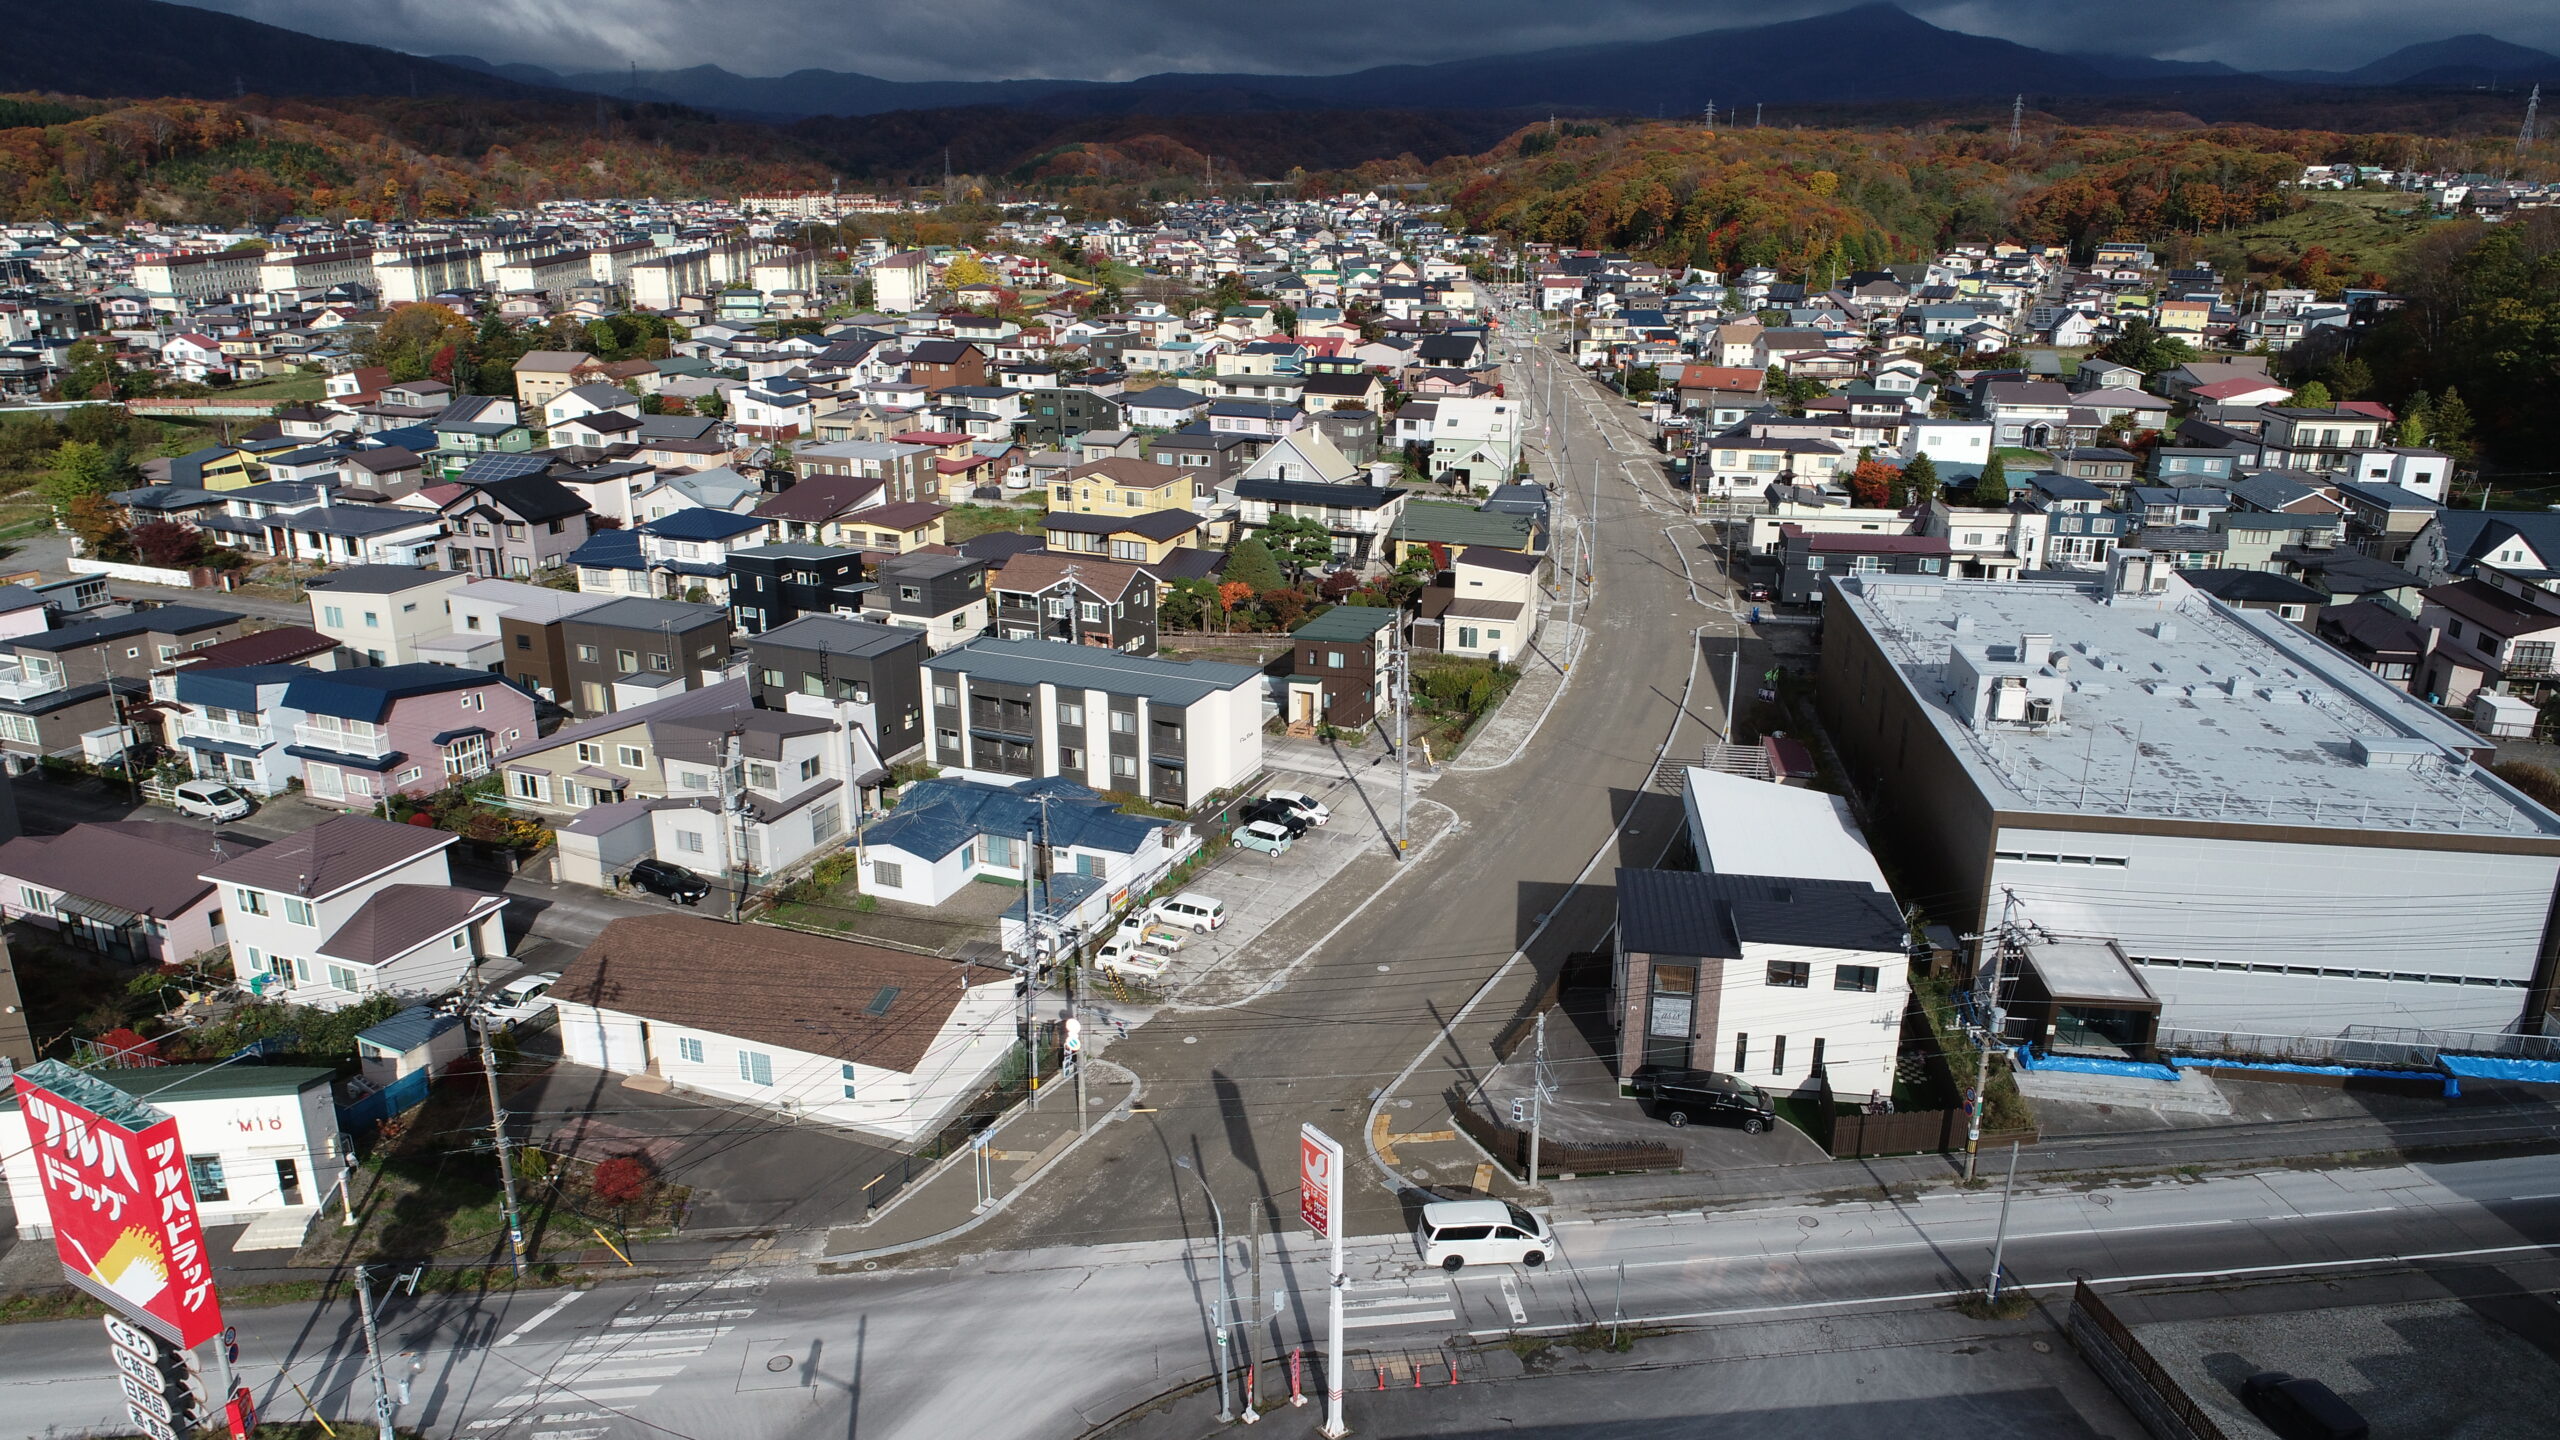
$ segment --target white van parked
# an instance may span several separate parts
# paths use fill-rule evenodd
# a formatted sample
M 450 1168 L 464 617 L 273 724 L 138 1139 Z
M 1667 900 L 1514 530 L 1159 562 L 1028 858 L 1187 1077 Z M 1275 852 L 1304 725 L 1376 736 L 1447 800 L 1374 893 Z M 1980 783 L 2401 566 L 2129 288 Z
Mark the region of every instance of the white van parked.
M 1553 1235 L 1543 1218 L 1523 1208 L 1496 1200 L 1434 1202 L 1423 1207 L 1416 1234 L 1423 1262 L 1454 1273 L 1468 1264 L 1515 1264 L 1535 1269 L 1556 1249 Z
M 1155 902 L 1148 912 L 1151 918 L 1169 925 L 1186 927 L 1198 933 L 1205 934 L 1222 926 L 1225 919 L 1222 901 L 1199 892 L 1183 892 L 1172 897 Z

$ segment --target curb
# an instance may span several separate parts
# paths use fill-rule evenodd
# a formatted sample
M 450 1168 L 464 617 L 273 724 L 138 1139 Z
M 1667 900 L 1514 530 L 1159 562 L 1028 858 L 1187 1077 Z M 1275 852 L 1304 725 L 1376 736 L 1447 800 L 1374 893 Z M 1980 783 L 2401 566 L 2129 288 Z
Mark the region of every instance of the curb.
M 821 1256 L 809 1263 L 820 1265 L 846 1264 L 889 1257 L 928 1248 L 969 1232 L 1003 1213 L 1018 1198 L 1031 1190 L 1056 1167 L 1101 1132 L 1105 1125 L 1127 1116 L 1145 1095 L 1144 1082 L 1134 1071 L 1097 1057 L 1087 1062 L 1117 1072 L 1131 1088 L 1128 1095 L 1081 1134 L 1062 1147 L 1035 1171 L 989 1205 L 956 1226 L 919 1239 L 880 1247 Z M 895 1204 L 879 1213 L 885 1215 L 897 1208 Z M 927 1181 L 940 1176 L 939 1169 Z

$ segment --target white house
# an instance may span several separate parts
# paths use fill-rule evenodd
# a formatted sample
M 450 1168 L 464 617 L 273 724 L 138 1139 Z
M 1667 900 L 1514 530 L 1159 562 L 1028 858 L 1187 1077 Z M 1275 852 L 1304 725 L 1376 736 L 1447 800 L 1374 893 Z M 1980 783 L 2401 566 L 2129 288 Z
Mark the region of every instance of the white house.
M 569 1062 L 613 1074 L 654 1077 L 672 1087 L 767 1107 L 790 1115 L 907 1143 L 932 1133 L 956 1107 L 979 1090 L 1015 1045 L 1014 977 L 1006 971 L 765 927 L 735 927 L 700 917 L 666 914 L 622 918 L 609 923 L 548 993 L 557 1004 L 562 1053 Z
M 202 873 L 202 878 L 220 887 L 236 973 L 259 995 L 331 1010 L 377 994 L 426 997 L 457 988 L 480 958 L 506 953 L 501 917 L 507 897 L 454 887 L 445 852 L 461 838 L 453 833 L 346 814 Z
M 334 1191 L 350 1158 L 341 1151 L 330 1069 L 321 1068 L 217 1064 L 158 1066 L 85 1072 L 47 1060 L 24 1071 L 29 1080 L 99 1114 L 143 1112 L 154 1125 L 162 1113 L 176 1120 L 201 1224 L 208 1228 L 267 1220 L 292 1239 Z M 0 1162 L 22 1237 L 45 1237 L 53 1232 L 24 1113 L 12 1089 L 0 1091 Z
M 1133 793 L 1188 809 L 1219 789 L 1248 782 L 1262 767 L 1262 675 L 1259 669 L 1217 662 L 1168 660 L 1053 640 L 983 638 L 926 660 L 928 760 L 967 778 L 999 784 L 1057 774 L 1100 789 Z
M 1688 829 L 1702 868 L 1696 872 L 1622 869 L 1617 873 L 1619 930 L 1614 979 L 1622 1079 L 1645 1066 L 1727 1072 L 1775 1092 L 1808 1091 L 1824 1080 L 1845 1101 L 1892 1093 L 1900 1023 L 1909 995 L 1905 924 L 1878 866 L 1839 796 L 1691 767 L 1683 789 Z
M 981 876 L 1015 883 L 1035 878 L 1030 863 L 1035 847 L 1049 850 L 1045 871 L 1052 876 L 1082 876 L 1112 890 L 1141 891 L 1199 846 L 1191 826 L 1127 812 L 1084 785 L 1054 778 L 1007 786 L 939 777 L 913 784 L 902 795 L 896 810 L 863 832 L 861 892 L 936 906 Z

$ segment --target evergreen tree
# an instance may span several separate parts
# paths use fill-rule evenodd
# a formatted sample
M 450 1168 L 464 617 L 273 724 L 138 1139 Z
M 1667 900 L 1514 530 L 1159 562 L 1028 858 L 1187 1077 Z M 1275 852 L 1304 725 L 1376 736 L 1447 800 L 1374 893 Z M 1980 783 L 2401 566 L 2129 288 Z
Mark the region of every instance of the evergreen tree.
M 1971 494 L 1971 503 L 1982 508 L 2005 509 L 2009 503 L 2010 497 L 2005 475 L 2005 462 L 1996 451 L 1985 464 Z
M 1281 568 L 1270 547 L 1258 538 L 1248 537 L 1233 547 L 1224 573 L 1229 581 L 1248 585 L 1256 595 L 1283 588 L 1285 581 Z
M 1941 498 L 1943 487 L 1932 458 L 1925 454 L 1918 454 L 1902 470 L 1902 480 L 1908 500 L 1923 503 Z
M 2457 460 L 2467 460 L 2471 454 L 2472 416 L 2456 389 L 2450 387 L 2432 404 L 2427 416 L 2427 426 L 2433 446 Z

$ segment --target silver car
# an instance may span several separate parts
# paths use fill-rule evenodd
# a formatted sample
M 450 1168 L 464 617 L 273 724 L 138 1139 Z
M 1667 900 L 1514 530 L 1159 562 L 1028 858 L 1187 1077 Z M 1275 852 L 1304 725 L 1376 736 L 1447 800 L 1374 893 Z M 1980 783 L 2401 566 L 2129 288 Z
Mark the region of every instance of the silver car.
M 221 780 L 213 779 L 195 779 L 180 783 L 173 792 L 173 804 L 180 813 L 225 822 L 242 818 L 251 813 L 254 807 L 250 800 Z

